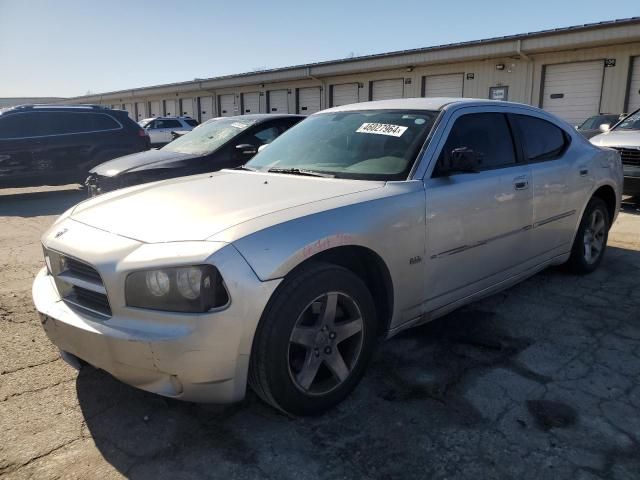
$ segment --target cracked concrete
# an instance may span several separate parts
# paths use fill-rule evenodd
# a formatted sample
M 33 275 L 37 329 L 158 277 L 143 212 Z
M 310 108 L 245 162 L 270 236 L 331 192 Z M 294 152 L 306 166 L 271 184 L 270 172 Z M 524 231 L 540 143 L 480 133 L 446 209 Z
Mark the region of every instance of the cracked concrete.
M 43 261 L 38 237 L 61 211 L 84 197 L 75 187 L 0 191 L 0 419 L 0 477 L 10 479 L 35 478 L 263 478 L 303 480 L 309 478 L 510 478 L 625 479 L 640 478 L 640 206 L 628 203 L 610 235 L 610 247 L 601 268 L 591 276 L 579 277 L 552 268 L 513 288 L 403 334 L 381 346 L 360 386 L 346 402 L 320 418 L 290 419 L 279 414 L 250 395 L 242 404 L 230 406 L 201 405 L 177 402 L 135 390 L 92 368 L 77 372 L 62 362 L 42 331 L 30 300 L 31 280 Z

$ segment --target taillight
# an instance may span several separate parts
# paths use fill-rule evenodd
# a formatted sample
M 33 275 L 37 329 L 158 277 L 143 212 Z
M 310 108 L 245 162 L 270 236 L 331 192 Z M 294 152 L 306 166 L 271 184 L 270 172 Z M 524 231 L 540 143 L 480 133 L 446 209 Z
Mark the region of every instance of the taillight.
M 138 130 L 138 134 L 141 138 L 142 137 L 148 136 L 145 130 L 141 128 Z

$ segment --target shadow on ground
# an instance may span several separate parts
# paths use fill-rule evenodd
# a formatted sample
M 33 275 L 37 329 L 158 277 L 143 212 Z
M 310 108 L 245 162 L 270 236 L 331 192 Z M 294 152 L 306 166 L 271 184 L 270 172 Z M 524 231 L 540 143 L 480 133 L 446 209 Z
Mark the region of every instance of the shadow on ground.
M 79 187 L 69 189 L 49 191 L 29 191 L 14 189 L 9 194 L 0 192 L 0 216 L 15 217 L 32 217 L 54 215 L 59 215 L 72 206 L 86 199 L 87 195 L 85 191 Z
M 443 318 L 405 332 L 382 345 L 361 384 L 347 400 L 333 410 L 317 418 L 289 418 L 262 404 L 251 392 L 243 403 L 228 407 L 178 402 L 135 390 L 92 368 L 83 369 L 77 380 L 77 393 L 89 432 L 105 459 L 126 476 L 137 478 L 429 478 L 592 478 L 633 477 L 640 469 L 640 428 L 629 419 L 630 399 L 640 409 L 640 363 L 637 280 L 640 270 L 640 252 L 610 247 L 601 269 L 589 276 L 575 277 L 560 269 L 550 269 L 513 288 L 455 312 Z

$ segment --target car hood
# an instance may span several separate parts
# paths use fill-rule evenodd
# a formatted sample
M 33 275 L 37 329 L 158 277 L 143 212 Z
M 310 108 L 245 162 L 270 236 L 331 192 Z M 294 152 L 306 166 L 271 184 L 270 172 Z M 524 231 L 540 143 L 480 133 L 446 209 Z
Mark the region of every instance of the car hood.
M 598 146 L 609 147 L 640 147 L 640 130 L 614 130 L 600 134 L 590 139 L 591 143 Z
M 143 242 L 150 243 L 196 240 L 203 240 L 227 229 L 254 219 L 303 205 L 383 187 L 385 182 L 378 182 L 285 175 L 253 172 L 223 170 L 219 172 L 180 178 L 118 190 L 80 203 L 71 213 L 71 219 L 96 228 Z
M 197 155 L 185 154 L 162 150 L 157 150 L 153 149 L 120 157 L 101 164 L 93 168 L 90 172 L 103 176 L 112 177 L 134 170 L 141 167 L 160 166 L 165 163 L 199 157 Z

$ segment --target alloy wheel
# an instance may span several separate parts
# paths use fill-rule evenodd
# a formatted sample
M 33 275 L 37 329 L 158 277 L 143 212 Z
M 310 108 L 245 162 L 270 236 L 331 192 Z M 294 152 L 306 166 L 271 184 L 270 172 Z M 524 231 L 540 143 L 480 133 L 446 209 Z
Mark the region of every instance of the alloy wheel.
M 599 209 L 595 209 L 591 214 L 586 228 L 584 232 L 583 240 L 584 248 L 584 259 L 589 264 L 595 263 L 599 258 L 604 248 L 606 232 L 606 222 L 603 212 Z
M 339 292 L 328 292 L 318 297 L 306 306 L 296 321 L 289 338 L 288 359 L 289 374 L 296 387 L 304 393 L 310 395 L 323 395 L 330 392 L 346 381 L 360 356 L 364 338 L 364 322 L 358 305 L 349 295 Z

